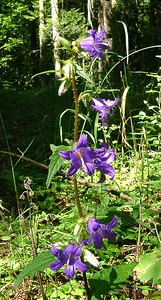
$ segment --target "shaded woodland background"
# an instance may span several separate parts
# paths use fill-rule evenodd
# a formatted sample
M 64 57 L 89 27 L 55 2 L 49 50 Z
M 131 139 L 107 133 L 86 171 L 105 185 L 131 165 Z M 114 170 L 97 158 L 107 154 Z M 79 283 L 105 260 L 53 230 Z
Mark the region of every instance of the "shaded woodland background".
M 42 79 L 31 80 L 32 76 L 41 71 L 54 69 L 55 63 L 55 53 L 58 50 L 54 48 L 56 39 L 60 36 L 67 39 L 71 42 L 87 35 L 86 30 L 91 27 L 89 20 L 92 20 L 92 26 L 96 29 L 100 23 L 106 27 L 107 37 L 112 39 L 112 50 L 121 55 L 125 55 L 125 40 L 123 27 L 117 21 L 123 21 L 127 25 L 130 44 L 130 52 L 148 46 L 154 45 L 160 43 L 160 35 L 161 5 L 160 1 L 155 0 L 149 1 L 142 0 L 136 1 L 126 1 L 122 0 L 112 1 L 54 1 L 44 1 L 46 0 L 36 1 L 6 1 L 2 0 L 0 6 L 0 23 L 1 27 L 0 38 L 0 72 L 1 70 L 0 84 L 1 88 L 10 88 L 20 90 L 24 90 L 35 87 L 40 86 Z M 135 57 L 129 66 L 130 70 L 156 71 L 158 66 L 155 56 L 159 50 L 151 50 L 151 52 L 144 52 Z M 68 58 L 66 51 L 62 49 L 59 44 L 59 55 L 61 60 Z M 45 76 L 45 85 L 54 84 L 54 75 L 49 76 Z M 56 30 L 56 36 L 53 36 L 53 23 Z M 52 9 L 52 2 L 54 3 L 55 15 Z M 55 18 L 55 23 L 54 23 L 53 18 Z

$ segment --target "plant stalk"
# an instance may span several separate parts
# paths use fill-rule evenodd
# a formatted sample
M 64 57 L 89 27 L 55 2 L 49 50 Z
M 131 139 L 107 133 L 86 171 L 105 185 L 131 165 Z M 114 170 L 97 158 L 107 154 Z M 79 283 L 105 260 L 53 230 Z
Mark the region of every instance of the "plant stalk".
M 78 121 L 79 105 L 79 99 L 78 92 L 76 87 L 76 83 L 74 71 L 72 73 L 72 88 L 74 97 L 75 109 L 74 125 L 74 142 L 77 142 L 78 138 Z
M 74 180 L 74 187 L 76 200 L 76 204 L 78 212 L 80 218 L 84 217 L 83 216 L 82 210 L 80 202 L 78 190 L 77 181 L 76 175 L 73 176 Z
M 76 86 L 75 74 L 73 70 L 72 75 L 72 88 L 74 97 L 75 109 L 74 126 L 74 142 L 76 143 L 78 140 L 78 123 L 79 105 L 79 99 L 78 92 Z M 77 181 L 77 179 L 76 175 L 73 176 L 74 182 L 74 187 L 76 202 L 76 204 L 79 216 L 81 219 L 83 216 L 82 209 L 79 197 Z M 87 273 L 83 272 L 83 279 L 86 292 L 87 296 L 87 299 L 90 300 L 91 298 L 91 294 L 87 279 L 86 274 Z M 82 234 L 83 239 L 84 238 L 83 235 L 85 234 Z

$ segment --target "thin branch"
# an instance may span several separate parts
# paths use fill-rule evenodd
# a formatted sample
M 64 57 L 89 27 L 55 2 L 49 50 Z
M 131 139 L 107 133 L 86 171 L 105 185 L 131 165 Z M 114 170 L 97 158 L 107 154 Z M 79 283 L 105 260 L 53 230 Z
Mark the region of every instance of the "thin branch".
M 0 150 L 0 155 L 9 155 L 19 158 L 20 161 L 21 159 L 27 162 L 29 162 L 29 163 L 34 165 L 38 167 L 39 168 L 43 169 L 47 169 L 48 171 L 48 166 L 38 162 L 29 158 L 25 157 L 23 153 L 21 154 L 23 155 L 20 155 L 16 153 L 5 151 Z

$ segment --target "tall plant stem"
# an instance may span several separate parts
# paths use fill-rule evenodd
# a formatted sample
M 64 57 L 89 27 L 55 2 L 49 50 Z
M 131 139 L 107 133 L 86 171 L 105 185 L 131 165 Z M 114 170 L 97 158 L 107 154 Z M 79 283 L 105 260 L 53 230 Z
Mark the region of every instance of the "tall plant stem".
M 74 97 L 75 109 L 74 125 L 74 142 L 77 142 L 78 138 L 78 121 L 79 105 L 79 101 L 78 92 L 76 87 L 76 83 L 74 71 L 72 73 L 72 88 Z
M 78 121 L 79 105 L 79 99 L 78 92 L 76 86 L 75 74 L 73 70 L 72 75 L 72 87 L 74 98 L 75 106 L 75 110 L 74 127 L 74 142 L 77 142 L 78 138 Z M 76 204 L 78 212 L 80 219 L 83 216 L 82 211 L 82 210 L 80 202 L 78 190 L 77 181 L 76 175 L 74 175 L 74 187 L 76 200 Z
M 78 92 L 76 86 L 75 74 L 73 70 L 72 75 L 72 88 L 74 97 L 75 109 L 74 127 L 74 142 L 76 143 L 78 139 L 78 123 L 79 105 L 79 99 Z M 79 216 L 81 219 L 83 216 L 82 209 L 79 197 L 77 181 L 76 175 L 73 176 L 74 182 L 74 188 L 75 192 L 76 204 Z M 86 274 L 87 273 L 83 272 L 83 276 L 84 284 L 87 296 L 87 299 L 90 300 L 91 298 L 90 288 L 89 288 L 87 279 Z M 82 238 L 84 238 L 84 234 L 82 234 Z
M 78 212 L 80 218 L 84 217 L 83 216 L 82 210 L 80 202 L 78 190 L 77 181 L 76 175 L 74 175 L 74 187 L 76 200 L 76 204 Z

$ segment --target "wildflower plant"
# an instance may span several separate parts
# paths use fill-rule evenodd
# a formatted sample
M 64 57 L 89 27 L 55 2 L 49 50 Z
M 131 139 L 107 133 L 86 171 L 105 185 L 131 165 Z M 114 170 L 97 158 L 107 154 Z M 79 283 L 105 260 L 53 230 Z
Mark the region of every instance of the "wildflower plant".
M 89 254 L 90 252 L 88 248 L 97 250 L 104 247 L 104 239 L 111 241 L 115 240 L 116 236 L 114 230 L 118 223 L 118 217 L 114 216 L 109 224 L 105 224 L 91 215 L 90 208 L 87 215 L 83 210 L 79 193 L 77 176 L 81 170 L 90 177 L 97 173 L 99 174 L 99 179 L 97 179 L 97 184 L 103 184 L 106 180 L 106 174 L 110 180 L 113 180 L 115 176 L 115 170 L 112 165 L 114 160 L 117 158 L 113 148 L 109 148 L 106 140 L 102 141 L 97 148 L 89 145 L 89 137 L 86 132 L 80 131 L 79 124 L 79 118 L 80 96 L 78 93 L 76 82 L 77 77 L 76 56 L 70 60 L 70 76 L 66 69 L 68 82 L 71 82 L 74 98 L 75 107 L 74 114 L 74 128 L 73 145 L 72 149 L 59 146 L 55 151 L 52 158 L 56 155 L 58 156 L 60 161 L 59 168 L 55 169 L 55 174 L 65 161 L 69 161 L 70 164 L 65 176 L 73 181 L 74 187 L 76 205 L 78 213 L 78 217 L 77 226 L 81 220 L 84 220 L 81 230 L 78 230 L 77 238 L 71 242 L 62 249 L 58 249 L 54 243 L 50 249 L 53 256 L 53 262 L 48 266 L 55 272 L 65 266 L 65 275 L 69 278 L 73 278 L 77 270 L 82 272 L 88 300 L 91 296 L 91 292 L 89 288 L 86 272 L 90 272 L 90 265 L 93 261 L 93 265 L 98 267 L 99 262 L 93 254 Z M 105 58 L 104 50 L 108 50 L 108 41 L 104 40 L 105 35 L 105 31 L 102 26 L 99 34 L 95 29 L 88 30 L 89 36 L 80 41 L 80 48 L 88 53 L 90 53 L 91 59 L 98 59 L 103 62 Z M 100 116 L 103 126 L 106 126 L 107 118 L 113 113 L 115 105 L 117 105 L 119 99 L 109 100 L 94 98 L 91 96 L 89 106 L 91 110 L 95 110 Z M 50 176 L 50 165 L 49 168 L 49 175 L 47 176 L 53 177 L 54 173 Z M 66 79 L 66 74 L 64 77 L 64 82 Z M 88 220 L 88 225 L 84 226 Z M 83 263 L 85 259 L 87 263 Z M 59 88 L 59 95 L 61 94 Z M 51 163 L 53 167 L 53 160 Z
M 58 241 L 53 238 L 54 242 L 51 246 L 50 254 L 44 254 L 45 260 L 44 266 L 46 266 L 55 273 L 61 270 L 68 279 L 73 279 L 76 273 L 81 271 L 87 296 L 87 299 L 91 299 L 92 291 L 90 290 L 88 280 L 86 275 L 91 269 L 91 265 L 97 269 L 99 266 L 99 260 L 94 253 L 104 247 L 104 240 L 114 241 L 116 237 L 115 229 L 119 222 L 118 217 L 114 215 L 110 222 L 106 224 L 94 216 L 92 208 L 82 206 L 78 184 L 78 177 L 80 170 L 84 172 L 90 183 L 95 179 L 97 186 L 105 183 L 107 179 L 112 181 L 115 176 L 115 169 L 113 165 L 116 155 L 114 149 L 109 147 L 106 138 L 98 144 L 96 148 L 96 142 L 92 134 L 85 130 L 86 118 L 82 130 L 80 127 L 80 112 L 79 112 L 82 93 L 79 94 L 77 88 L 77 77 L 81 72 L 83 79 L 87 78 L 86 74 L 76 65 L 78 48 L 73 55 L 74 50 L 72 48 L 72 58 L 65 63 L 63 68 L 64 76 L 58 90 L 60 96 L 68 91 L 71 85 L 73 91 L 74 105 L 74 130 L 72 146 L 68 146 L 62 145 L 58 146 L 52 145 L 51 149 L 53 152 L 50 163 L 47 181 L 48 188 L 53 177 L 68 160 L 69 164 L 65 176 L 73 183 L 74 191 L 75 205 L 77 209 L 77 219 L 75 228 L 78 228 L 74 234 L 73 239 L 69 239 L 69 242 L 65 241 L 61 247 L 56 246 Z M 108 41 L 105 40 L 105 31 L 102 26 L 100 33 L 93 29 L 88 31 L 89 36 L 81 40 L 79 50 L 80 48 L 90 54 L 91 60 L 96 59 L 104 62 L 105 58 L 105 50 L 108 50 Z M 108 119 L 114 111 L 114 108 L 117 104 L 119 100 L 118 98 L 106 100 L 99 98 L 98 90 L 96 85 L 90 96 L 86 97 L 90 100 L 88 103 L 90 111 L 95 110 L 100 116 L 101 121 L 105 127 Z M 40 271 L 41 262 L 38 258 L 37 265 L 37 271 Z M 90 144 L 89 137 L 94 142 L 94 146 Z M 88 187 L 88 182 L 85 183 Z

